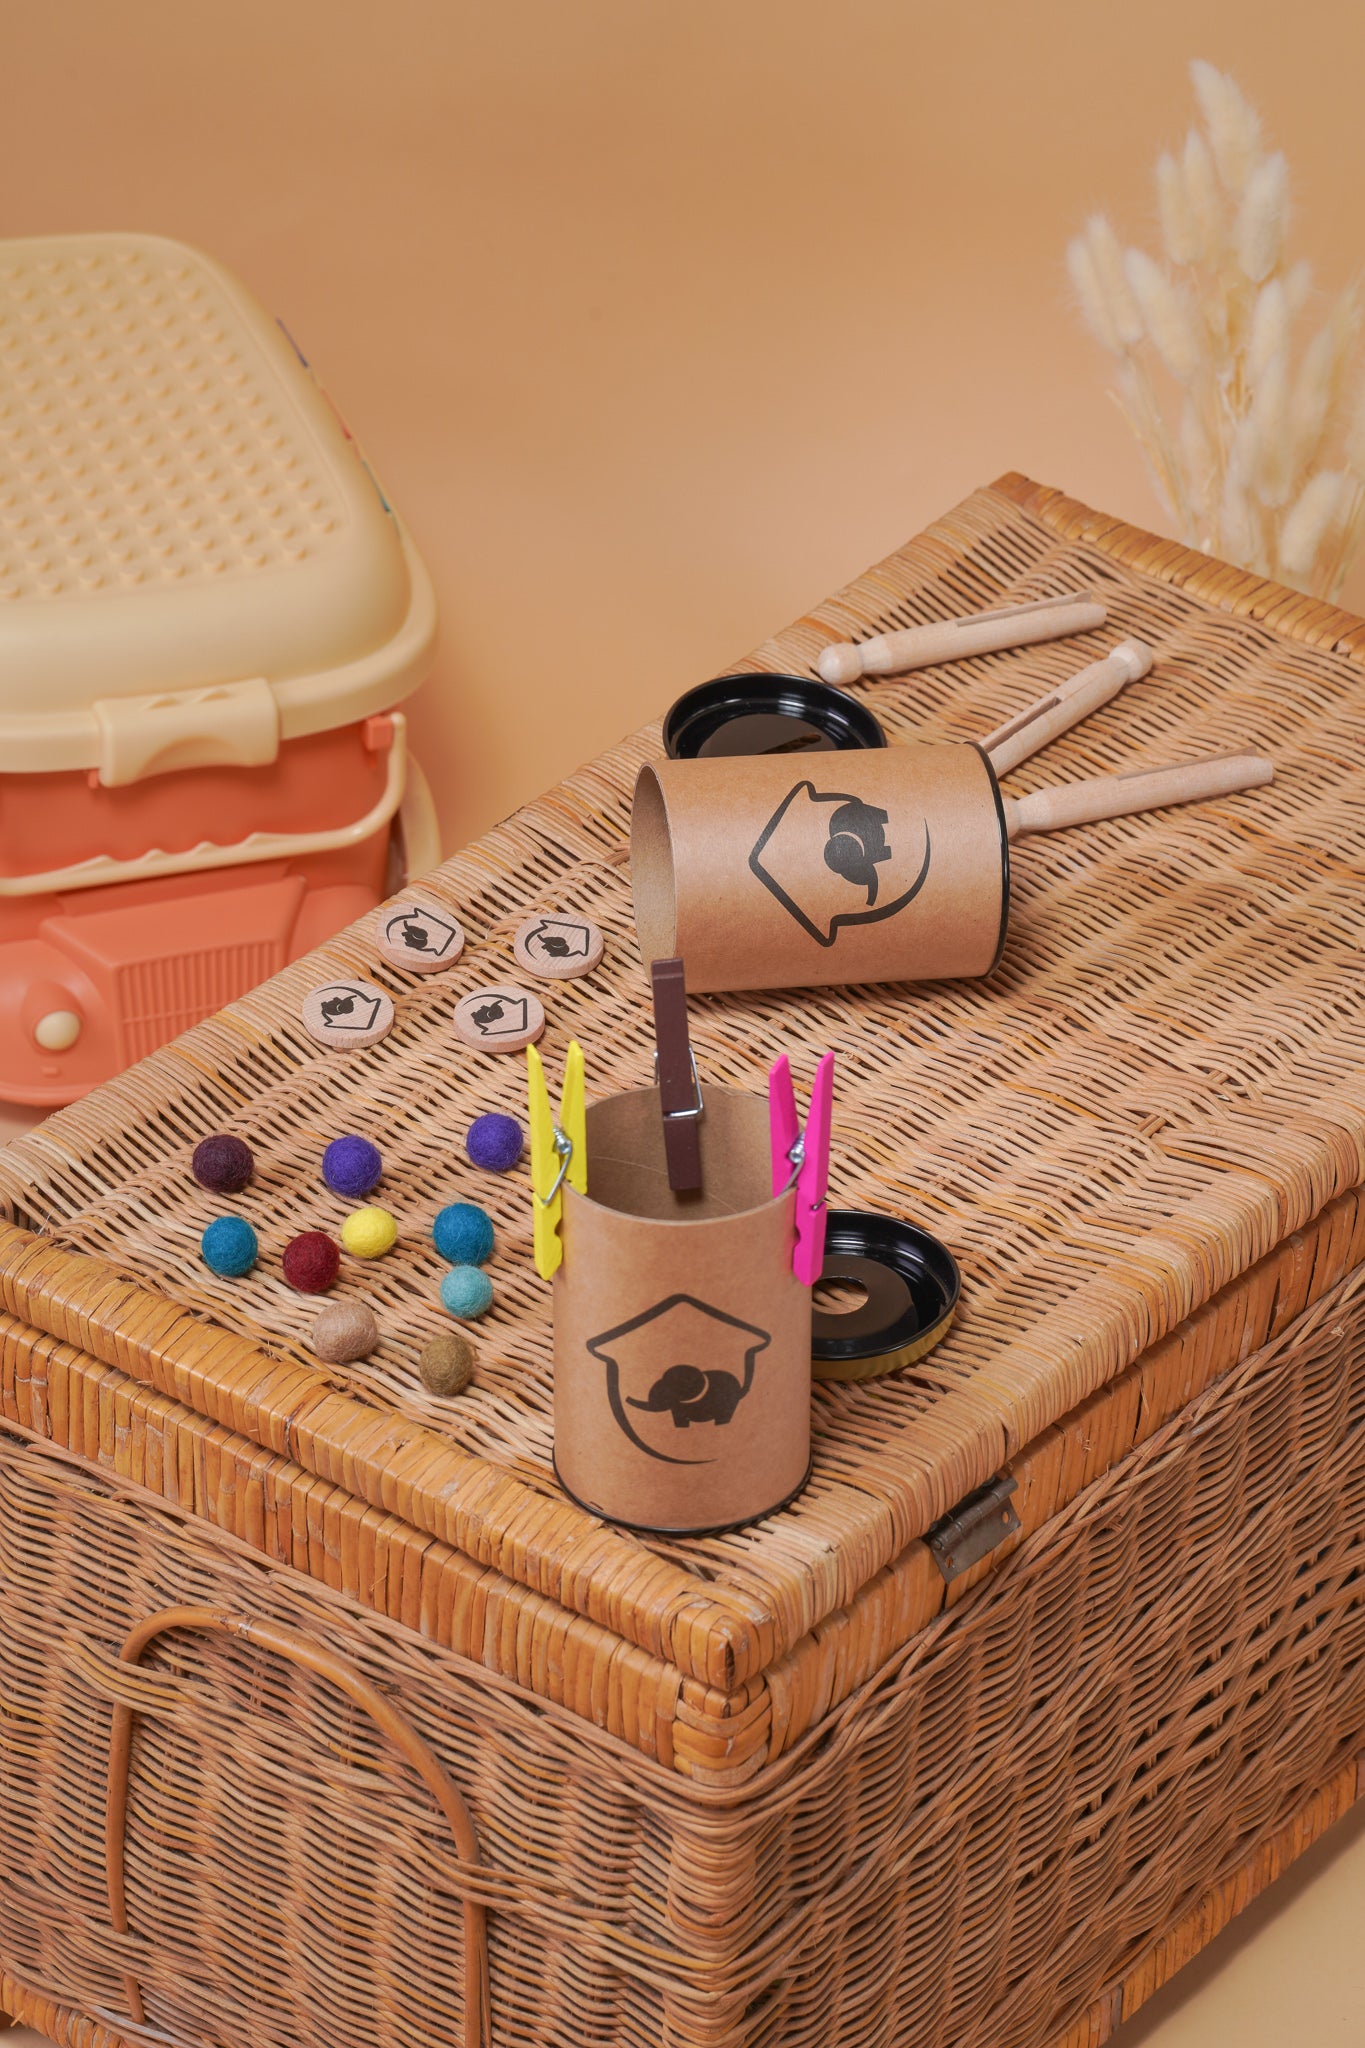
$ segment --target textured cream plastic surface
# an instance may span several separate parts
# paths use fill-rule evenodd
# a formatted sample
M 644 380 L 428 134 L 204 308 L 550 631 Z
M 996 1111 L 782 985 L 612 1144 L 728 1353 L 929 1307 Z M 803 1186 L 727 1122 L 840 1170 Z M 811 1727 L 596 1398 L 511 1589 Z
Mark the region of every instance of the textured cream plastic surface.
M 102 234 L 0 242 L 0 763 L 8 773 L 95 768 L 111 784 L 174 768 L 271 758 L 278 743 L 388 710 L 424 679 L 435 636 L 435 606 L 428 576 L 330 404 L 279 326 L 224 269 L 189 247 L 143 234 Z M 162 725 L 165 745 L 133 736 Z M 276 731 L 272 742 L 266 687 L 274 699 Z

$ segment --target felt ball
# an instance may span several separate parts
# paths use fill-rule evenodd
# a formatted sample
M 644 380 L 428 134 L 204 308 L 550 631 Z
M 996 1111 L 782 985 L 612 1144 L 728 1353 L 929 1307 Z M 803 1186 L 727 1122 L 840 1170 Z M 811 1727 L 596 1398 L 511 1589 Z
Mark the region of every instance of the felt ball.
M 336 1193 L 351 1198 L 359 1198 L 368 1194 L 378 1183 L 383 1171 L 382 1158 L 377 1148 L 365 1138 L 350 1133 L 334 1140 L 325 1149 L 322 1162 L 322 1173 L 326 1185 Z
M 464 1320 L 475 1319 L 486 1313 L 493 1301 L 493 1285 L 481 1268 L 472 1265 L 456 1265 L 441 1279 L 440 1294 L 442 1304 L 452 1315 Z
M 324 1232 L 310 1231 L 295 1236 L 285 1248 L 282 1261 L 283 1276 L 289 1285 L 299 1292 L 310 1294 L 324 1293 L 335 1283 L 340 1267 L 340 1252 L 334 1240 Z
M 191 1170 L 196 1181 L 206 1189 L 219 1193 L 237 1193 L 244 1189 L 253 1178 L 254 1160 L 250 1148 L 241 1138 L 228 1134 L 214 1134 L 202 1140 L 192 1154 Z
M 343 1248 L 352 1255 L 367 1259 L 380 1257 L 392 1249 L 397 1237 L 397 1226 L 394 1217 L 382 1208 L 370 1206 L 355 1210 L 343 1223 L 340 1235 Z
M 442 1209 L 433 1221 L 432 1238 L 437 1250 L 451 1265 L 479 1266 L 492 1256 L 495 1243 L 494 1227 L 487 1213 L 477 1205 L 457 1202 Z
M 250 1271 L 256 1262 L 258 1251 L 256 1233 L 244 1218 L 229 1215 L 214 1219 L 205 1229 L 201 1238 L 201 1255 L 211 1270 L 223 1276 L 240 1277 Z
M 379 1327 L 371 1310 L 362 1303 L 344 1301 L 330 1304 L 317 1316 L 312 1329 L 312 1346 L 316 1355 L 326 1363 L 342 1364 L 352 1362 L 370 1354 L 379 1342 Z
M 420 1355 L 418 1369 L 423 1384 L 430 1392 L 442 1396 L 453 1396 L 462 1392 L 472 1379 L 474 1366 L 474 1351 L 468 1340 L 461 1334 L 452 1332 L 436 1336 L 427 1344 Z
M 499 1113 L 486 1113 L 475 1119 L 467 1132 L 466 1147 L 468 1157 L 475 1166 L 500 1173 L 510 1170 L 521 1159 L 524 1143 L 524 1135 L 520 1123 L 512 1116 Z

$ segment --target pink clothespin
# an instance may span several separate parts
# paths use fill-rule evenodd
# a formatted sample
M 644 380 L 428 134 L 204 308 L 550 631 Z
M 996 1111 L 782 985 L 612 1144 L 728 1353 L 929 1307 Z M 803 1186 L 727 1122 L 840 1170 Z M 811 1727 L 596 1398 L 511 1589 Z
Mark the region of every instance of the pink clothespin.
M 827 1052 L 817 1066 L 805 1130 L 799 1125 L 789 1059 L 782 1054 L 769 1072 L 769 1094 L 774 1196 L 779 1195 L 796 1180 L 796 1244 L 793 1255 L 793 1272 L 805 1285 L 815 1285 L 823 1268 L 827 1213 L 825 1199 L 828 1184 L 834 1056 Z

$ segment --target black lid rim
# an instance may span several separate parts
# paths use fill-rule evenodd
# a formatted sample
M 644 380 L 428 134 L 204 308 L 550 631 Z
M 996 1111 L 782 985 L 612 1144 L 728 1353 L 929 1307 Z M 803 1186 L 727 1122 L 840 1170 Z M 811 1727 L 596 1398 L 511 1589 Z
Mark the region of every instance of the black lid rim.
M 754 671 L 720 676 L 686 691 L 675 701 L 663 720 L 664 747 L 670 759 L 697 759 L 705 742 L 732 720 L 761 713 L 804 720 L 832 740 L 836 752 L 884 748 L 889 743 L 879 721 L 865 703 L 817 679 L 781 673 Z
M 826 1338 L 812 1340 L 812 1356 L 814 1364 L 849 1365 L 909 1351 L 922 1355 L 952 1323 L 961 1294 L 961 1275 L 953 1255 L 941 1241 L 919 1226 L 879 1212 L 830 1210 L 827 1217 L 826 1258 L 831 1254 L 866 1259 L 885 1266 L 903 1278 L 920 1299 L 909 1310 L 884 1328 L 854 1339 Z

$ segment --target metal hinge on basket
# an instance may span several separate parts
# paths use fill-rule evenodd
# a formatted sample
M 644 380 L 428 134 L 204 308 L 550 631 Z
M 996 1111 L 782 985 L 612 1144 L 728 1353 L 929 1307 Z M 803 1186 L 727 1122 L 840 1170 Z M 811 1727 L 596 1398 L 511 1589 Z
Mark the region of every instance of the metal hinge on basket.
M 1000 1477 L 971 1494 L 929 1530 L 926 1539 L 944 1580 L 950 1583 L 1021 1527 L 1019 1519 L 1009 1502 L 1018 1485 L 1013 1477 Z

